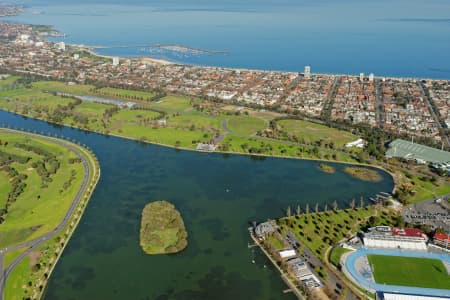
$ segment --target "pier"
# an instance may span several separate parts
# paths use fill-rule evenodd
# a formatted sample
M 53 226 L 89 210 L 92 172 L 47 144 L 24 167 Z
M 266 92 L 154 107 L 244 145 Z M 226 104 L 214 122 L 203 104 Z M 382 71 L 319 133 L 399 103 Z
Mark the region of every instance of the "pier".
M 280 272 L 282 280 L 284 281 L 289 288 L 282 291 L 283 293 L 287 293 L 291 292 L 294 293 L 299 300 L 307 300 L 298 287 L 292 282 L 284 271 L 279 267 L 277 263 L 272 257 L 264 248 L 253 234 L 253 228 L 249 226 L 248 230 L 251 237 L 255 244 L 254 245 L 248 244 L 248 247 L 251 248 L 258 246 L 261 250 L 272 263 L 278 270 Z

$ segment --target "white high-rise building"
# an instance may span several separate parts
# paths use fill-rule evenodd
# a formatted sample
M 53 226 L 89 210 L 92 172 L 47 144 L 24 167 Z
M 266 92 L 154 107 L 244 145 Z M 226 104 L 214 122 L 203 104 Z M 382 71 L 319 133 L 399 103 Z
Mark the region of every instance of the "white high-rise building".
M 305 66 L 304 71 L 304 77 L 306 78 L 310 78 L 311 74 L 311 67 L 309 66 Z
M 120 62 L 119 59 L 119 57 L 113 57 L 113 61 L 112 62 L 113 66 L 118 66 Z
M 360 81 L 364 81 L 364 73 L 360 73 L 359 76 Z
M 60 42 L 56 44 L 57 48 L 60 50 L 65 51 L 66 49 L 66 47 L 65 42 Z
M 369 75 L 369 81 L 372 82 L 374 81 L 374 75 L 375 74 L 371 73 Z
M 78 60 L 79 58 L 79 54 L 77 53 L 76 52 L 73 56 L 74 60 Z

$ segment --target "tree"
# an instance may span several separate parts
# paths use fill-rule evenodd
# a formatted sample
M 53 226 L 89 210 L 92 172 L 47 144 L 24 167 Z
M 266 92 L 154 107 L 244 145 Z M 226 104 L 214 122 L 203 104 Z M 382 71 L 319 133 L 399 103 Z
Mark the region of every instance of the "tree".
M 300 205 L 297 205 L 297 209 L 296 212 L 297 216 L 300 216 L 301 214 L 301 209 Z
M 286 212 L 287 217 L 290 218 L 291 216 L 291 209 L 289 205 Z

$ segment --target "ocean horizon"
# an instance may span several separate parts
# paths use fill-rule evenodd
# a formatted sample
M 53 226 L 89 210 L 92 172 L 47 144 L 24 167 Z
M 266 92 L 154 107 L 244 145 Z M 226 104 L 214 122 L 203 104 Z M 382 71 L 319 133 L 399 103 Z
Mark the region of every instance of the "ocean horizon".
M 72 44 L 80 44 L 106 47 L 96 50 L 98 54 L 125 57 L 149 57 L 187 64 L 233 68 L 302 72 L 305 65 L 310 65 L 314 73 L 346 74 L 373 73 L 377 76 L 450 79 L 450 61 L 447 56 L 450 51 L 450 19 L 448 15 L 450 3 L 434 0 L 428 2 L 399 0 L 393 1 L 362 1 L 346 0 L 337 2 L 329 0 L 314 1 L 304 0 L 284 0 L 277 2 L 268 0 L 230 1 L 154 1 L 132 0 L 125 5 L 115 0 L 73 1 L 37 0 L 24 0 L 25 12 L 21 15 L 3 19 L 15 22 L 50 25 L 62 33 L 67 34 L 65 38 L 52 39 Z

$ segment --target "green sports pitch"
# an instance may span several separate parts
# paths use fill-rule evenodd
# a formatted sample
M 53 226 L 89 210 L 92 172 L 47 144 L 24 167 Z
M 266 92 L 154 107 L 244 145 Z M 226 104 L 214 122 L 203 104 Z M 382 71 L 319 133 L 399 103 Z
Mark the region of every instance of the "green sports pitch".
M 368 255 L 368 259 L 370 263 L 375 280 L 378 284 L 382 284 L 404 286 L 410 286 L 427 288 L 446 289 L 450 289 L 450 277 L 445 266 L 441 260 L 436 259 L 409 257 L 390 256 L 378 255 Z

